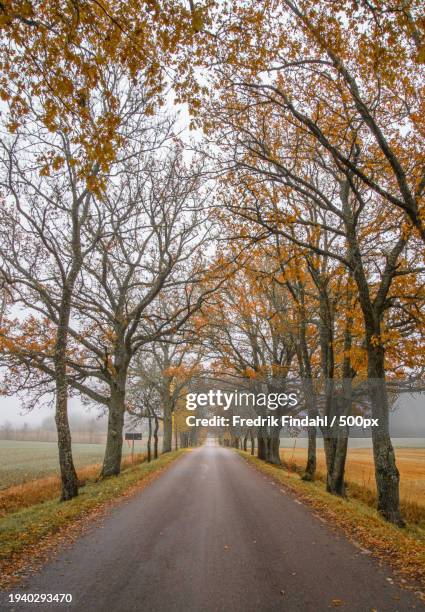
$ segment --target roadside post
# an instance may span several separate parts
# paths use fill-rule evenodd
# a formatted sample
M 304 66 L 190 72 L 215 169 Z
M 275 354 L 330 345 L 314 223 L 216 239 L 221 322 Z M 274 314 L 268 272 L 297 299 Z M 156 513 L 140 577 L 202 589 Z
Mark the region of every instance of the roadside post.
M 132 465 L 134 462 L 134 444 L 135 440 L 142 440 L 142 433 L 130 433 L 126 432 L 125 435 L 125 440 L 130 440 L 132 441 L 131 460 Z

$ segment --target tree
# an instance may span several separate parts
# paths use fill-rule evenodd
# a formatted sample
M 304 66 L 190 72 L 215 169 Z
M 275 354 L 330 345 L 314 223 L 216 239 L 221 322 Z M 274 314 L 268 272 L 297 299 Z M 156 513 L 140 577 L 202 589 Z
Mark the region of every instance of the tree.
M 317 405 L 317 390 L 315 389 L 314 378 L 318 378 L 318 368 L 314 368 L 313 355 L 317 349 L 316 330 L 317 326 L 314 325 L 314 315 L 318 309 L 314 299 L 311 278 L 308 273 L 307 258 L 289 243 L 289 252 L 285 258 L 285 266 L 281 260 L 279 268 L 279 274 L 276 278 L 277 282 L 284 284 L 288 288 L 288 293 L 293 302 L 294 317 L 297 325 L 296 340 L 296 348 L 299 374 L 302 380 L 305 393 L 304 399 L 307 409 L 307 414 L 310 419 L 318 415 Z M 316 471 L 316 428 L 312 427 L 308 429 L 308 439 L 307 460 L 303 478 L 307 481 L 314 480 Z
M 84 0 L 62 3 L 55 0 L 27 2 L 20 0 L 0 2 L 0 24 L 3 28 L 0 43 L 1 75 L 0 97 L 7 104 L 9 112 L 8 126 L 13 131 L 28 121 L 28 116 L 36 106 L 39 110 L 40 118 L 47 129 L 54 131 L 59 127 L 71 130 L 79 136 L 71 144 L 80 143 L 80 154 L 75 163 L 86 173 L 90 170 L 94 161 L 102 159 L 105 165 L 113 162 L 121 141 L 121 129 L 120 96 L 111 91 L 107 105 L 100 106 L 98 119 L 93 122 L 88 102 L 94 89 L 104 85 L 105 67 L 115 65 L 127 79 L 129 89 L 143 83 L 151 113 L 159 104 L 164 104 L 170 82 L 178 78 L 173 58 L 181 46 L 191 46 L 195 33 L 189 4 L 180 1 L 136 0 L 122 4 Z
M 334 1 L 331 11 L 328 2 L 312 3 L 308 0 L 285 0 L 279 3 L 267 1 L 261 4 L 230 2 L 225 9 L 213 7 L 209 16 L 211 34 L 197 38 L 199 65 L 213 65 L 202 101 L 189 89 L 186 96 L 198 121 L 209 131 L 214 122 L 211 106 L 216 110 L 228 106 L 229 91 L 235 87 L 262 94 L 269 104 L 281 109 L 285 121 L 296 124 L 299 129 L 310 136 L 333 157 L 341 172 L 347 177 L 353 175 L 385 203 L 389 210 L 401 210 L 425 241 L 424 212 L 425 169 L 423 131 L 423 66 L 425 59 L 423 7 L 418 0 L 394 3 L 342 0 Z M 358 152 L 355 163 L 350 152 L 352 145 L 351 134 L 344 129 L 347 114 L 356 138 L 355 142 Z M 235 118 L 241 108 L 240 100 L 232 109 Z
M 168 336 L 161 341 L 146 345 L 136 359 L 133 369 L 135 378 L 140 380 L 141 384 L 150 383 L 156 390 L 163 421 L 163 453 L 172 451 L 172 435 L 173 413 L 178 401 L 182 398 L 186 387 L 193 377 L 198 376 L 202 370 L 201 362 L 203 355 L 202 347 L 198 345 L 193 328 L 193 323 L 190 319 L 176 334 Z
M 82 264 L 89 255 L 92 263 L 103 248 L 110 248 L 117 221 L 127 220 L 126 232 L 136 232 L 137 226 L 132 227 L 134 202 L 129 202 L 126 211 L 121 214 L 118 201 L 116 211 L 108 200 L 116 174 L 127 164 L 127 168 L 133 164 L 133 175 L 143 171 L 136 164 L 143 164 L 140 157 L 162 145 L 171 135 L 169 120 L 152 122 L 146 118 L 146 100 L 143 88 L 129 88 L 125 78 L 114 65 L 104 69 L 102 85 L 92 91 L 86 102 L 92 123 L 101 120 L 113 97 L 120 99 L 120 155 L 112 166 L 104 156 L 92 161 L 91 167 L 78 168 L 76 161 L 83 152 L 78 137 L 78 125 L 71 132 L 67 126 L 46 128 L 37 108 L 33 109 L 32 124 L 28 121 L 15 135 L 2 140 L 2 185 L 7 196 L 1 219 L 0 253 L 2 260 L 2 276 L 13 295 L 13 301 L 34 312 L 23 321 L 16 320 L 3 326 L 3 344 L 4 364 L 15 367 L 15 385 L 9 382 L 9 392 L 16 390 L 29 391 L 33 403 L 54 389 L 56 398 L 56 413 L 62 482 L 62 499 L 69 499 L 77 494 L 77 479 L 72 460 L 71 439 L 67 414 L 70 356 L 79 352 L 76 342 L 80 334 L 73 330 L 73 346 L 70 345 L 71 316 L 76 294 L 84 291 L 86 273 Z M 159 220 L 159 207 L 152 202 L 151 217 L 145 215 L 144 224 Z M 123 237 L 124 257 L 131 269 L 133 264 L 128 258 L 129 240 Z M 153 169 L 146 166 L 144 177 L 139 180 L 138 188 L 153 175 Z M 81 392 L 81 378 L 79 374 L 73 382 L 73 389 Z M 110 253 L 108 274 L 113 270 L 115 253 Z M 150 234 L 159 236 L 159 228 L 155 226 Z M 109 276 L 102 281 L 107 285 L 113 280 Z M 181 246 L 187 237 L 182 230 Z M 133 143 L 137 136 L 144 144 Z M 149 229 L 144 225 L 145 237 L 149 235 Z M 161 269 L 158 289 L 163 281 Z M 150 300 L 157 295 L 153 288 Z M 168 235 L 164 249 L 169 247 Z M 90 303 L 87 316 L 90 320 Z M 117 309 L 124 307 L 121 301 Z
M 268 261 L 264 253 L 260 251 L 251 257 L 250 267 L 239 271 L 229 280 L 217 296 L 217 304 L 203 309 L 205 326 L 202 332 L 214 358 L 215 368 L 214 378 L 230 384 L 246 386 L 258 392 L 263 388 L 272 391 L 284 391 L 287 379 L 296 353 L 291 315 L 288 309 L 284 290 L 274 281 Z M 261 427 L 257 429 L 258 445 L 258 457 L 279 465 L 280 427 Z M 267 410 L 258 405 L 255 409 L 260 417 L 269 414 Z M 280 407 L 274 414 L 281 415 Z
M 16 335 L 9 332 L 3 347 L 8 363 L 16 358 L 24 369 L 28 368 L 32 353 L 42 351 L 49 356 L 55 383 L 57 433 L 62 484 L 61 499 L 66 501 L 78 494 L 77 477 L 72 458 L 71 439 L 67 411 L 68 385 L 66 366 L 68 343 L 68 329 L 71 317 L 72 301 L 83 260 L 93 248 L 102 227 L 97 219 L 93 194 L 86 184 L 90 177 L 99 174 L 99 165 L 93 165 L 89 176 L 79 177 L 73 167 L 73 160 L 78 154 L 78 148 L 72 147 L 68 134 L 60 129 L 54 136 L 37 126 L 34 131 L 22 133 L 13 138 L 1 142 L 2 186 L 8 196 L 0 218 L 0 250 L 2 275 L 12 296 L 12 301 L 33 311 L 34 315 L 27 318 Z M 25 376 L 21 388 L 27 388 Z
M 294 126 L 283 123 L 283 134 L 279 133 L 278 123 L 284 111 L 262 91 L 254 91 L 251 104 L 243 97 L 238 115 L 229 114 L 229 122 L 236 140 L 228 145 L 234 166 L 239 172 L 238 199 L 230 200 L 229 210 L 259 227 L 263 237 L 266 230 L 311 253 L 308 266 L 321 298 L 324 369 L 327 380 L 331 380 L 334 367 L 332 328 L 323 323 L 333 321 L 326 290 L 327 280 L 322 277 L 314 260 L 331 261 L 345 269 L 353 279 L 363 318 L 368 376 L 373 413 L 381 425 L 380 432 L 373 432 L 376 473 L 380 512 L 391 521 L 401 524 L 398 497 L 398 475 L 388 430 L 388 405 L 384 383 L 385 373 L 384 321 L 396 301 L 390 297 L 392 284 L 396 277 L 421 273 L 418 264 L 418 247 L 413 240 L 412 233 L 400 213 L 382 214 L 383 198 L 353 173 L 348 175 L 326 148 L 317 147 L 314 139 Z M 349 349 L 351 342 L 351 307 L 347 311 L 345 336 Z M 347 131 L 355 144 L 357 135 L 347 119 Z M 351 377 L 351 363 L 345 362 L 345 375 L 347 382 Z M 355 165 L 358 150 L 353 144 L 351 154 Z M 333 403 L 333 390 L 329 387 L 328 406 Z M 328 469 L 334 465 L 331 453 Z M 238 103 L 233 100 L 229 113 Z M 409 236 L 413 247 L 408 250 Z M 371 236 L 376 249 L 371 249 Z M 275 109 L 275 115 L 271 115 L 270 108 Z
M 154 159 L 136 156 L 124 164 L 118 184 L 112 187 L 105 204 L 110 216 L 109 236 L 99 241 L 85 267 L 83 284 L 75 303 L 82 327 L 73 329 L 71 333 L 82 349 L 79 361 L 74 359 L 70 365 L 74 369 L 73 385 L 90 399 L 106 404 L 109 411 L 108 439 L 102 471 L 103 476 L 118 474 L 120 470 L 126 389 L 130 363 L 134 355 L 148 344 L 174 334 L 200 306 L 203 298 L 197 286 L 205 268 L 198 251 L 208 236 L 208 224 L 203 211 L 205 194 L 200 193 L 200 170 L 183 164 L 181 150 L 176 146 L 168 155 Z
M 0 432 L 1 439 L 8 440 L 12 439 L 12 435 L 13 429 L 12 423 L 8 420 L 1 425 Z
M 136 426 L 142 423 L 145 418 L 148 422 L 147 459 L 149 463 L 152 459 L 152 419 L 154 422 L 154 447 L 153 458 L 158 459 L 158 440 L 159 420 L 163 417 L 159 417 L 160 401 L 157 390 L 153 384 L 148 380 L 133 382 L 128 395 L 127 409 L 130 416 L 130 424 Z

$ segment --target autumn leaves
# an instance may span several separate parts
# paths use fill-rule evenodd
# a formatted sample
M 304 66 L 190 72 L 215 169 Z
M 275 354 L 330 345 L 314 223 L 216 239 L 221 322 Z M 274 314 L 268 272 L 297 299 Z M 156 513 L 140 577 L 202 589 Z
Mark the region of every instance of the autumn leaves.
M 325 394 L 325 414 L 349 410 L 355 386 L 368 379 L 373 417 L 383 424 L 384 437 L 373 438 L 380 511 L 390 520 L 401 525 L 398 501 L 398 474 L 388 430 L 389 401 L 384 380 L 419 379 L 424 368 L 424 193 L 425 187 L 423 73 L 424 23 L 420 3 L 413 0 L 388 8 L 384 2 L 332 2 L 290 1 L 195 3 L 130 2 L 118 7 L 115 3 L 72 2 L 63 12 L 53 0 L 39 5 L 1 4 L 2 35 L 0 95 L 9 109 L 3 123 L 10 133 L 2 139 L 2 186 L 6 195 L 1 234 L 2 275 L 6 301 L 36 310 L 32 320 L 2 323 L 6 361 L 25 389 L 37 389 L 37 398 L 62 375 L 58 424 L 62 444 L 70 446 L 65 401 L 69 388 L 108 407 L 110 415 L 106 476 L 119 472 L 128 373 L 134 356 L 150 343 L 165 340 L 189 325 L 191 346 L 202 346 L 203 358 L 218 371 L 256 381 L 297 376 L 311 382 L 305 401 L 310 418 L 316 417 L 316 394 Z M 168 87 L 177 101 L 188 103 L 192 125 L 200 128 L 196 155 L 186 153 L 175 124 L 162 113 Z M 325 438 L 329 491 L 343 495 L 347 435 Z M 278 463 L 280 444 L 265 431 L 258 430 L 259 456 Z M 315 477 L 315 434 L 311 430 L 306 479 Z M 219 240 L 207 247 L 213 225 L 220 225 Z M 348 381 L 341 396 L 336 397 L 334 381 Z M 64 472 L 71 473 L 69 454 L 64 456 Z M 214 201 L 206 180 L 214 177 Z
M 215 315 L 240 330 L 246 351 L 242 351 L 230 332 L 220 340 L 226 364 L 259 376 L 286 375 L 294 367 L 306 377 L 321 376 L 327 414 L 352 406 L 352 388 L 368 379 L 373 417 L 381 423 L 380 437 L 373 433 L 379 508 L 386 518 L 401 525 L 398 497 L 398 473 L 388 432 L 389 401 L 384 382 L 387 375 L 396 379 L 408 375 L 419 381 L 423 366 L 423 284 L 425 163 L 423 141 L 423 70 L 418 53 L 425 41 L 419 3 L 409 2 L 391 10 L 378 3 L 335 2 L 330 13 L 328 3 L 294 2 L 264 2 L 260 10 L 253 2 L 242 8 L 230 2 L 224 15 L 215 14 L 218 36 L 213 46 L 217 68 L 210 74 L 211 86 L 204 100 L 203 125 L 219 149 L 218 160 L 227 170 L 220 197 L 227 216 L 228 234 L 241 245 L 250 244 L 254 255 L 246 260 L 240 276 L 240 299 L 223 298 L 232 308 L 232 315 Z M 343 495 L 347 432 L 325 440 L 329 491 Z M 284 335 L 270 328 L 265 339 L 257 297 L 265 295 L 269 320 L 284 318 Z M 274 442 L 266 435 L 264 441 L 264 458 L 275 461 Z M 311 435 L 307 477 L 314 473 L 314 441 Z M 334 379 L 348 380 L 341 398 L 335 394 Z M 284 354 L 272 349 L 284 338 L 288 363 L 283 362 Z M 313 415 L 317 390 L 312 384 L 309 410 Z M 418 350 L 411 352 L 413 337 Z

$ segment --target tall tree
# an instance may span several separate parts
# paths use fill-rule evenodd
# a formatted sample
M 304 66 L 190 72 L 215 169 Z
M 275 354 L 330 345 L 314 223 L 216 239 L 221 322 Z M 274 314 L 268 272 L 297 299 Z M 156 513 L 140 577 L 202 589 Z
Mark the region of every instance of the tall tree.
M 67 367 L 68 334 L 73 299 L 84 258 L 93 248 L 102 230 L 92 192 L 87 185 L 87 177 L 79 178 L 73 167 L 73 160 L 79 150 L 72 146 L 66 132 L 60 131 L 53 136 L 42 130 L 2 142 L 2 186 L 8 198 L 1 212 L 0 227 L 0 251 L 2 275 L 14 302 L 35 313 L 24 322 L 18 338 L 12 334 L 3 348 L 26 368 L 29 364 L 30 356 L 35 347 L 31 343 L 30 334 L 36 332 L 38 339 L 33 338 L 37 351 L 40 346 L 49 356 L 55 383 L 56 411 L 59 457 L 62 483 L 61 500 L 68 500 L 78 494 L 77 477 L 72 459 L 71 440 L 67 409 L 68 390 Z M 95 164 L 90 175 L 96 175 L 100 168 Z

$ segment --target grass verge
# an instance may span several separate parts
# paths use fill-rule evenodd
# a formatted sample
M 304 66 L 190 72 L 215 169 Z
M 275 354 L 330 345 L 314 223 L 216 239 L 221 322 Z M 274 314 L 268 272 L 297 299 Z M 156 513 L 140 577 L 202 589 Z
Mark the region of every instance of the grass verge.
M 61 504 L 54 498 L 10 514 L 0 520 L 0 587 L 7 587 L 18 581 L 27 570 L 29 565 L 34 567 L 56 548 L 64 540 L 73 540 L 72 535 L 79 531 L 79 521 L 87 522 L 103 514 L 110 503 L 132 494 L 147 484 L 161 471 L 177 458 L 187 451 L 179 450 L 161 456 L 156 460 L 125 468 L 119 476 L 96 482 L 88 482 L 77 497 L 70 501 Z
M 386 522 L 375 509 L 355 498 L 342 499 L 326 492 L 323 481 L 308 482 L 302 481 L 298 473 L 289 471 L 285 467 L 269 464 L 243 451 L 237 451 L 247 462 L 276 481 L 287 490 L 295 495 L 313 509 L 315 515 L 326 521 L 330 527 L 342 529 L 351 541 L 366 552 L 390 565 L 402 585 L 417 589 L 425 590 L 425 531 L 416 525 L 408 525 L 405 529 L 400 529 Z

